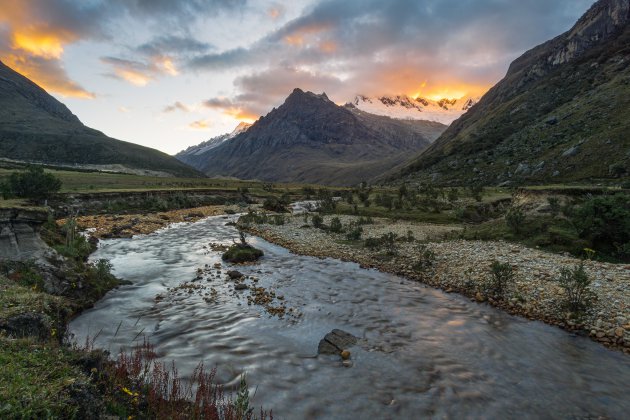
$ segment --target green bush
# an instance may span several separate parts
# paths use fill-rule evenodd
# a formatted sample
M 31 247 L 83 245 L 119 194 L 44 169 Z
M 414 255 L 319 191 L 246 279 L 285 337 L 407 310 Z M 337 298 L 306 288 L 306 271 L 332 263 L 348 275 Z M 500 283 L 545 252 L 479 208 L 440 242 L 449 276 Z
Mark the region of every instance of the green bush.
M 276 197 L 267 197 L 264 201 L 262 207 L 266 210 L 276 212 L 287 212 L 286 207 L 287 203 L 285 201 L 277 199 Z
M 311 220 L 312 224 L 315 228 L 320 228 L 320 230 L 323 226 L 323 217 L 317 214 L 316 214 L 312 216 Z
M 363 232 L 363 228 L 359 225 L 354 225 L 350 227 L 350 229 L 346 235 L 347 240 L 351 241 L 355 241 L 360 240 Z
M 623 193 L 613 195 L 592 197 L 572 210 L 570 218 L 580 238 L 590 241 L 590 248 L 618 259 L 630 262 L 630 195 Z
M 335 217 L 331 219 L 330 226 L 330 231 L 335 233 L 339 233 L 343 232 L 343 226 L 339 218 Z
M 567 309 L 575 313 L 580 313 L 588 309 L 591 305 L 595 297 L 590 288 L 591 281 L 584 269 L 583 263 L 573 269 L 566 268 L 562 268 L 559 276 L 557 280 L 565 292 L 563 304 Z
M 513 232 L 518 234 L 522 232 L 523 225 L 525 221 L 525 215 L 521 208 L 516 207 L 512 207 L 506 214 L 505 219 L 507 225 Z
M 25 172 L 15 172 L 11 174 L 7 182 L 1 185 L 2 192 L 4 197 L 8 198 L 12 196 L 37 200 L 43 200 L 49 198 L 51 194 L 59 191 L 62 185 L 61 180 L 50 173 L 45 173 L 42 167 L 29 166 Z
M 222 260 L 233 263 L 239 263 L 255 261 L 262 257 L 264 255 L 263 251 L 253 247 L 250 245 L 240 243 L 242 244 L 233 244 L 222 256 Z
M 491 265 L 491 273 L 490 280 L 488 284 L 490 290 L 497 298 L 503 298 L 508 290 L 514 282 L 514 274 L 512 266 L 508 263 L 501 263 L 497 261 L 493 261 Z

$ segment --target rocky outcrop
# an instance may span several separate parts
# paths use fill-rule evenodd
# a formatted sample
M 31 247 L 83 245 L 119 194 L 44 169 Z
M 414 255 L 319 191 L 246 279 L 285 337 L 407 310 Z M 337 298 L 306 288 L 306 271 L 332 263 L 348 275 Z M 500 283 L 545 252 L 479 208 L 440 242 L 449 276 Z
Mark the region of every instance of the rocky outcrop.
M 340 355 L 349 348 L 356 344 L 358 340 L 356 337 L 349 333 L 339 329 L 334 329 L 329 333 L 319 342 L 318 349 L 318 354 L 325 354 Z
M 38 259 L 50 249 L 42 240 L 39 235 L 39 230 L 42 224 L 46 222 L 48 216 L 47 212 L 43 210 L 13 209 L 0 209 L 0 259 L 19 260 L 27 260 Z

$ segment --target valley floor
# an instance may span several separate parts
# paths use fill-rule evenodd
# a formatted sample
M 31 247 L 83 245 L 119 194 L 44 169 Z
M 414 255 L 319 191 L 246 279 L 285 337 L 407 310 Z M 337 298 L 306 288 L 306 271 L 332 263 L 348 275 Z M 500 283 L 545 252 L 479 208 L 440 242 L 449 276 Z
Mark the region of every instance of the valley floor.
M 410 239 L 397 242 L 394 255 L 365 248 L 362 241 L 349 241 L 343 233 L 333 233 L 306 225 L 303 216 L 285 217 L 285 224 L 258 224 L 245 226 L 250 232 L 299 254 L 321 257 L 329 257 L 356 262 L 364 266 L 414 279 L 449 292 L 460 293 L 480 302 L 487 302 L 514 314 L 541 321 L 590 337 L 601 344 L 630 354 L 630 265 L 584 261 L 584 269 L 592 280 L 591 288 L 597 297 L 589 310 L 578 318 L 567 312 L 562 304 L 564 292 L 556 280 L 562 268 L 575 268 L 582 261 L 572 256 L 550 253 L 503 241 L 445 240 L 447 233 L 463 227 L 375 219 L 375 224 L 363 225 L 363 238 L 378 237 L 388 232 L 396 233 L 400 237 Z M 494 297 L 487 287 L 491 272 L 492 261 L 511 264 L 515 274 L 514 280 L 502 299 Z M 353 216 L 339 216 L 344 226 L 357 219 Z M 325 216 L 324 223 L 328 226 L 333 216 Z M 431 259 L 425 258 L 428 250 Z

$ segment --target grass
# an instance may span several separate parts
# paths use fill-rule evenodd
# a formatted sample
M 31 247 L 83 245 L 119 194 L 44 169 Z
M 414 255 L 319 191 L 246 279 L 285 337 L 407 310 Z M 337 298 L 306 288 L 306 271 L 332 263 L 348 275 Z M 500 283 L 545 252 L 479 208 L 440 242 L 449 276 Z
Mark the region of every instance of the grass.
M 0 417 L 8 419 L 15 418 L 72 418 L 78 415 L 79 406 L 69 393 L 69 387 L 74 384 L 88 382 L 88 378 L 76 363 L 78 354 L 71 349 L 60 346 L 56 342 L 46 343 L 38 342 L 32 339 L 13 339 L 0 336 Z

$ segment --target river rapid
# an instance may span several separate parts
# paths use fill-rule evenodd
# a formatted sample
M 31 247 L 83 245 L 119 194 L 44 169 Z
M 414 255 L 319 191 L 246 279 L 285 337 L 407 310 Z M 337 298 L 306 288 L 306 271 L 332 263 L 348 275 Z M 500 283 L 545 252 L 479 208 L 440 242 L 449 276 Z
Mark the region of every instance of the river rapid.
M 229 387 L 237 386 L 241 373 L 247 373 L 252 405 L 272 409 L 276 419 L 443 418 L 626 418 L 630 410 L 630 361 L 627 356 L 545 324 L 518 318 L 455 294 L 448 294 L 390 274 L 364 269 L 353 263 L 295 255 L 283 248 L 254 237 L 248 241 L 266 253 L 256 265 L 235 267 L 244 274 L 259 279 L 255 284 L 284 297 L 285 305 L 294 310 L 282 318 L 270 315 L 262 306 L 246 304 L 250 290 L 234 291 L 234 282 L 226 281 L 226 271 L 234 268 L 224 263 L 220 271 L 212 267 L 221 261 L 221 252 L 210 249 L 210 243 L 230 244 L 238 235 L 234 227 L 226 225 L 233 217 L 211 217 L 195 223 L 176 224 L 157 232 L 128 239 L 104 239 L 91 259 L 109 259 L 117 276 L 134 283 L 109 292 L 93 309 L 86 311 L 69 325 L 78 343 L 98 334 L 95 345 L 115 353 L 147 337 L 163 360 L 176 362 L 180 374 L 189 375 L 199 362 L 217 369 L 217 381 Z M 353 367 L 343 367 L 338 356 L 317 356 L 318 342 L 335 327 L 360 337 L 359 345 L 351 348 Z M 195 289 L 177 287 L 186 282 L 194 285 Z M 194 282 L 200 268 L 204 273 Z

